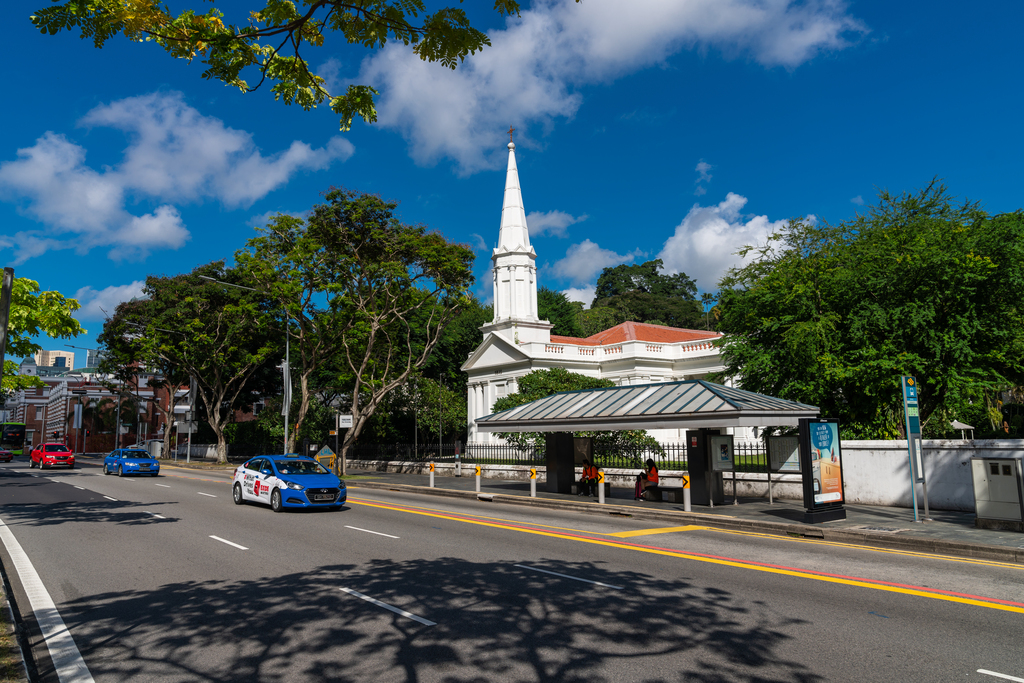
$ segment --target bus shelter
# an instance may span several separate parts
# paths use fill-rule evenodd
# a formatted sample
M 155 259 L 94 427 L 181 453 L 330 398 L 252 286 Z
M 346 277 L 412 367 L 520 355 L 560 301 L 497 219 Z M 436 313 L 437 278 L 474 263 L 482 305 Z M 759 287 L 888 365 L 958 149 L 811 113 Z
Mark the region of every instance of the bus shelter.
M 581 457 L 571 432 L 655 429 L 688 429 L 687 455 L 693 503 L 700 505 L 722 502 L 722 476 L 716 465 L 718 437 L 723 437 L 726 429 L 738 427 L 797 427 L 801 418 L 817 418 L 820 412 L 817 407 L 701 380 L 683 381 L 612 387 L 559 393 L 507 410 L 478 418 L 476 423 L 479 430 L 489 432 L 546 432 L 547 490 L 554 493 L 570 493 L 577 461 Z

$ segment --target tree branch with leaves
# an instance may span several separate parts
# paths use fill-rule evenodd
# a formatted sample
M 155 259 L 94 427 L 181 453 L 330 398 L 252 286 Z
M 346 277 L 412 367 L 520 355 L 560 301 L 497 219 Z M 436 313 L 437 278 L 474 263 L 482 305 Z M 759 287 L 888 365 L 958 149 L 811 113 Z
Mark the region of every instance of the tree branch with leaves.
M 453 69 L 467 57 L 490 45 L 488 35 L 472 26 L 465 11 L 456 7 L 444 7 L 429 13 L 423 0 L 270 0 L 230 22 L 212 0 L 206 13 L 190 9 L 174 14 L 167 5 L 151 0 L 54 0 L 57 4 L 38 10 L 30 20 L 44 34 L 54 35 L 63 31 L 78 31 L 83 39 L 91 39 L 98 49 L 117 35 L 134 42 L 155 42 L 172 58 L 190 62 L 198 58 L 207 67 L 201 77 L 222 82 L 249 94 L 269 81 L 276 100 L 310 110 L 326 102 L 339 117 L 341 130 L 349 130 L 356 115 L 368 122 L 376 121 L 375 97 L 379 92 L 370 85 L 350 84 L 344 93 L 330 93 L 327 82 L 310 68 L 310 51 L 337 48 L 337 43 L 357 45 L 371 51 L 383 49 L 390 40 L 409 46 L 420 59 Z M 520 7 L 516 0 L 494 0 L 493 9 L 500 17 L 518 15 Z M 255 71 L 255 84 L 246 80 L 245 72 Z

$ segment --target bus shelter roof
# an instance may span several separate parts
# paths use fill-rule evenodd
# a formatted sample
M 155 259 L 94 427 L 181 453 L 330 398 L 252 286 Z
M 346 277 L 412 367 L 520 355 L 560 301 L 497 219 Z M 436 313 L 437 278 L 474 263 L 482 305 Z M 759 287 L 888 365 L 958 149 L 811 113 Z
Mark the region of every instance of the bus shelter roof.
M 545 432 L 656 429 L 797 426 L 799 419 L 819 417 L 818 407 L 700 380 L 685 380 L 674 382 L 623 386 L 558 393 L 511 409 L 478 418 L 476 422 L 478 430 L 488 432 Z

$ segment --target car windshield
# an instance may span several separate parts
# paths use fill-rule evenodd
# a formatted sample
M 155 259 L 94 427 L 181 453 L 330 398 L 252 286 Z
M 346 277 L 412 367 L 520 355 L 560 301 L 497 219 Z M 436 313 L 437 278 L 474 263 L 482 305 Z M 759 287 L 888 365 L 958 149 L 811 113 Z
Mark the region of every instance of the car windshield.
M 276 460 L 274 462 L 279 473 L 283 475 L 298 475 L 321 474 L 329 474 L 328 470 L 316 462 L 308 460 Z
M 143 458 L 148 459 L 150 456 L 147 451 L 139 450 L 132 450 L 130 451 L 124 451 L 122 455 L 126 458 L 134 458 L 132 459 Z
M 66 446 L 62 445 L 51 445 L 46 447 L 46 452 L 69 452 L 69 450 Z

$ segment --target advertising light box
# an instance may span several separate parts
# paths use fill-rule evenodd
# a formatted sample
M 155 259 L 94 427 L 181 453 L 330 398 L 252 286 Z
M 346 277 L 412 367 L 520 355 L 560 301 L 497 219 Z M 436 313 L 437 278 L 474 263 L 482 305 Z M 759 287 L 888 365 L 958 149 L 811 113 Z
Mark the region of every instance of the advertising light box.
M 823 507 L 840 506 L 845 502 L 838 420 L 832 419 L 811 419 L 800 421 L 801 461 L 804 483 L 804 496 L 805 506 L 809 509 L 818 509 Z

